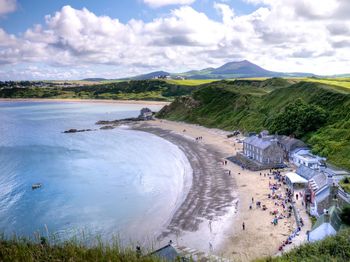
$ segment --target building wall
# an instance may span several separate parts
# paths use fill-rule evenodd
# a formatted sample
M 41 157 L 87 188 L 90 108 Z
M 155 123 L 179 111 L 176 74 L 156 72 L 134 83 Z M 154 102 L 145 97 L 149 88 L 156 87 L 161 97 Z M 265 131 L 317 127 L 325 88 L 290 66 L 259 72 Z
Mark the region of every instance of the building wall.
M 278 164 L 283 163 L 284 156 L 284 152 L 282 148 L 275 143 L 272 144 L 272 145 L 267 148 L 263 151 L 263 162 L 266 163 L 273 163 Z

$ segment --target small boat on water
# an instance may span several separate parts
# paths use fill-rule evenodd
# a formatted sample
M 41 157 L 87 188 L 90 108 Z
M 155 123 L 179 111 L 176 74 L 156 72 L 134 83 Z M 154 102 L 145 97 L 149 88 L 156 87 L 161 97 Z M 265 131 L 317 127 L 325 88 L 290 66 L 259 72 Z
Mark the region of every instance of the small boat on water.
M 40 188 L 41 188 L 42 184 L 40 183 L 34 183 L 36 184 L 32 184 L 32 190 L 34 190 Z

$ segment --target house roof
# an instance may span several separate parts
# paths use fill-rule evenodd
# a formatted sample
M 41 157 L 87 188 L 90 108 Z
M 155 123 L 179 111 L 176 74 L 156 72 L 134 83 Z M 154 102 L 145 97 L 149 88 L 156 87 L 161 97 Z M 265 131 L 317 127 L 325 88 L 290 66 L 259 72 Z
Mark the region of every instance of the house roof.
M 328 180 L 327 175 L 323 173 L 320 173 L 314 176 L 309 180 L 310 182 L 310 184 L 314 192 L 315 192 L 321 189 L 328 184 Z
M 337 231 L 339 230 L 342 225 L 342 223 L 341 219 L 339 215 L 340 214 L 340 210 L 338 207 L 334 206 L 333 206 L 329 208 L 328 212 L 329 218 L 329 222 L 333 228 Z M 323 224 L 327 222 L 326 219 L 327 214 L 322 214 L 317 220 L 313 227 L 312 226 L 312 231 L 314 230 Z
M 150 255 L 159 257 L 163 261 L 176 261 L 179 257 L 183 256 L 182 255 L 175 247 L 170 244 L 167 245 L 151 253 Z
M 259 137 L 257 136 L 250 136 L 245 139 L 244 142 L 253 146 L 261 149 L 265 149 L 272 145 L 272 140 L 275 138 L 272 136 Z
M 332 176 L 343 175 L 349 175 L 350 173 L 348 171 L 340 169 L 334 166 L 330 165 L 327 162 L 327 167 L 324 171 L 328 174 Z
M 297 174 L 293 172 L 290 172 L 286 174 L 286 176 L 292 184 L 298 183 L 299 184 L 304 183 L 305 185 L 308 181 L 302 177 Z
M 306 147 L 305 143 L 298 139 L 293 138 L 288 136 L 279 136 L 278 139 L 280 144 L 282 144 L 285 149 L 289 151 L 291 151 L 297 148 L 301 148 Z
M 309 180 L 315 176 L 316 175 L 320 174 L 320 172 L 316 170 L 310 168 L 304 165 L 300 165 L 297 170 L 296 173 L 306 179 Z

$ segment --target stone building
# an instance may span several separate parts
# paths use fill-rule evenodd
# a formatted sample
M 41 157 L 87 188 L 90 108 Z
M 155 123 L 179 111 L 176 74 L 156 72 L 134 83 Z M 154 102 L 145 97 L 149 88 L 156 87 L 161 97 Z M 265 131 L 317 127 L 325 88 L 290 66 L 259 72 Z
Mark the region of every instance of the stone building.
M 278 165 L 283 164 L 283 159 L 284 153 L 282 148 L 278 144 L 278 140 L 273 136 L 263 136 L 255 136 L 247 137 L 243 142 L 243 152 L 244 156 L 248 158 L 261 164 L 273 167 Z

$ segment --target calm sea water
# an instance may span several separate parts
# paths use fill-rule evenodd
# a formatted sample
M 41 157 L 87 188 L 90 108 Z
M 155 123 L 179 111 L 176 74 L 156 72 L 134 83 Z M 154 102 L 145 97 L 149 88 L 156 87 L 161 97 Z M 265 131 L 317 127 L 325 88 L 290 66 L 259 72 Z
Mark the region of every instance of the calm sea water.
M 137 116 L 143 105 L 45 102 L 0 102 L 0 231 L 8 235 L 16 234 L 32 237 L 34 232 L 48 233 L 58 235 L 62 238 L 69 238 L 82 232 L 93 237 L 97 235 L 105 239 L 118 235 L 122 240 L 141 241 L 152 238 L 170 218 L 174 209 L 182 200 L 184 182 L 190 172 L 190 166 L 184 154 L 174 145 L 152 134 L 130 130 L 125 127 L 110 130 L 68 134 L 61 132 L 71 128 L 96 128 L 95 121 L 103 119 L 114 119 Z M 40 189 L 32 190 L 31 185 L 38 182 L 44 185 Z M 159 110 L 161 106 L 151 106 L 151 110 Z

